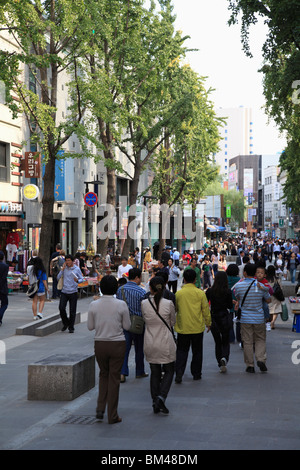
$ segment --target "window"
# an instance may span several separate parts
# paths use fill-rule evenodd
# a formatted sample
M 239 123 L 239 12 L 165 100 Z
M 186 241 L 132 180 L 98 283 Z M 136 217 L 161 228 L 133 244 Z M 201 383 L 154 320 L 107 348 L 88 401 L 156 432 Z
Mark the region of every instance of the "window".
M 31 68 L 29 71 L 29 88 L 32 92 L 36 94 L 37 91 L 36 86 L 36 80 L 35 73 Z
M 6 148 L 6 144 L 0 142 L 0 181 L 4 182 L 8 181 L 7 175 L 8 177 L 7 159 Z

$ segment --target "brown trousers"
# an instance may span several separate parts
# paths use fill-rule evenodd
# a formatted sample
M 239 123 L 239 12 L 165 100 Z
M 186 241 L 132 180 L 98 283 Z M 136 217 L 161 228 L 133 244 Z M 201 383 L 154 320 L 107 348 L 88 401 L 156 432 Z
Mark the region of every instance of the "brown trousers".
M 247 324 L 241 323 L 241 335 L 243 343 L 244 355 L 244 361 L 247 366 L 254 366 L 254 353 L 255 355 L 256 361 L 266 362 L 266 328 L 265 323 L 259 324 Z
M 118 417 L 118 410 L 117 412 L 119 397 L 120 377 L 122 365 L 124 360 L 126 349 L 126 340 L 122 341 L 95 341 L 95 354 L 98 365 L 100 369 L 99 378 L 99 391 L 96 411 L 104 413 L 107 405 L 108 422 L 113 423 Z

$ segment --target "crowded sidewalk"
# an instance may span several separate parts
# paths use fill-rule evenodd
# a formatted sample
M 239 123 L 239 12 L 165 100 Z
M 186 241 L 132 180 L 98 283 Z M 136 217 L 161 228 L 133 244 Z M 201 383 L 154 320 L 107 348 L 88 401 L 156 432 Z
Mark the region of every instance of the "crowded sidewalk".
M 172 384 L 168 399 L 169 415 L 153 414 L 150 396 L 150 377 L 136 380 L 134 372 L 134 352 L 131 353 L 129 364 L 130 372 L 126 382 L 120 387 L 119 412 L 124 421 L 116 426 L 109 426 L 104 418 L 103 422 L 95 420 L 95 412 L 98 389 L 98 370 L 96 370 L 96 387 L 72 401 L 28 401 L 27 396 L 27 375 L 28 365 L 54 354 L 93 353 L 93 332 L 88 331 L 86 323 L 88 307 L 93 297 L 84 297 L 78 300 L 77 311 L 82 313 L 81 323 L 76 325 L 74 335 L 59 331 L 46 337 L 24 336 L 15 335 L 16 328 L 32 321 L 31 304 L 24 293 L 19 292 L 9 295 L 9 303 L 0 332 L 0 339 L 5 346 L 5 363 L 0 363 L 0 423 L 0 450 L 99 450 L 115 452 L 125 450 L 179 451 L 218 450 L 272 450 L 299 449 L 300 431 L 297 411 L 300 400 L 298 390 L 300 367 L 297 353 L 299 334 L 292 331 L 292 314 L 287 322 L 283 322 L 278 318 L 275 329 L 267 333 L 267 355 L 268 373 L 261 373 L 257 367 L 256 374 L 245 374 L 243 352 L 238 343 L 232 344 L 227 374 L 220 374 L 214 357 L 214 342 L 210 333 L 205 333 L 204 345 L 203 375 L 201 381 L 193 381 L 188 366 L 181 384 Z M 58 300 L 45 303 L 44 316 L 58 312 Z M 146 371 L 149 372 L 149 365 L 145 363 Z

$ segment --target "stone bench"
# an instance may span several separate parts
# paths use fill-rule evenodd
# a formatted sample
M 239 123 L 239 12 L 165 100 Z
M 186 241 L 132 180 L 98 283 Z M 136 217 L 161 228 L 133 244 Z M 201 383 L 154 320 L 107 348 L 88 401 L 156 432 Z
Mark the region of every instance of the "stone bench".
M 50 356 L 35 363 L 28 365 L 28 392 L 27 396 L 28 400 L 63 401 L 69 401 L 73 400 L 84 393 L 95 387 L 95 356 L 78 354 L 60 355 L 59 354 Z
M 60 314 L 56 312 L 56 314 L 47 315 L 41 320 L 35 320 L 17 328 L 15 334 L 18 335 L 44 336 L 58 331 L 62 328 L 62 324 Z M 81 315 L 78 311 L 76 314 L 75 323 L 76 324 L 80 323 L 81 319 Z

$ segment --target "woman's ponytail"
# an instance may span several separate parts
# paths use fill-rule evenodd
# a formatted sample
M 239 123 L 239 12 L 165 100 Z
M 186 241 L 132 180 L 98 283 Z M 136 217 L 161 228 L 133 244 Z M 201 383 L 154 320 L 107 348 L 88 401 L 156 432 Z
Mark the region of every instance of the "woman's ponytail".
M 159 306 L 160 301 L 163 296 L 164 286 L 164 279 L 158 276 L 153 276 L 155 277 L 151 278 L 149 285 L 154 293 L 154 299 L 157 309 Z

